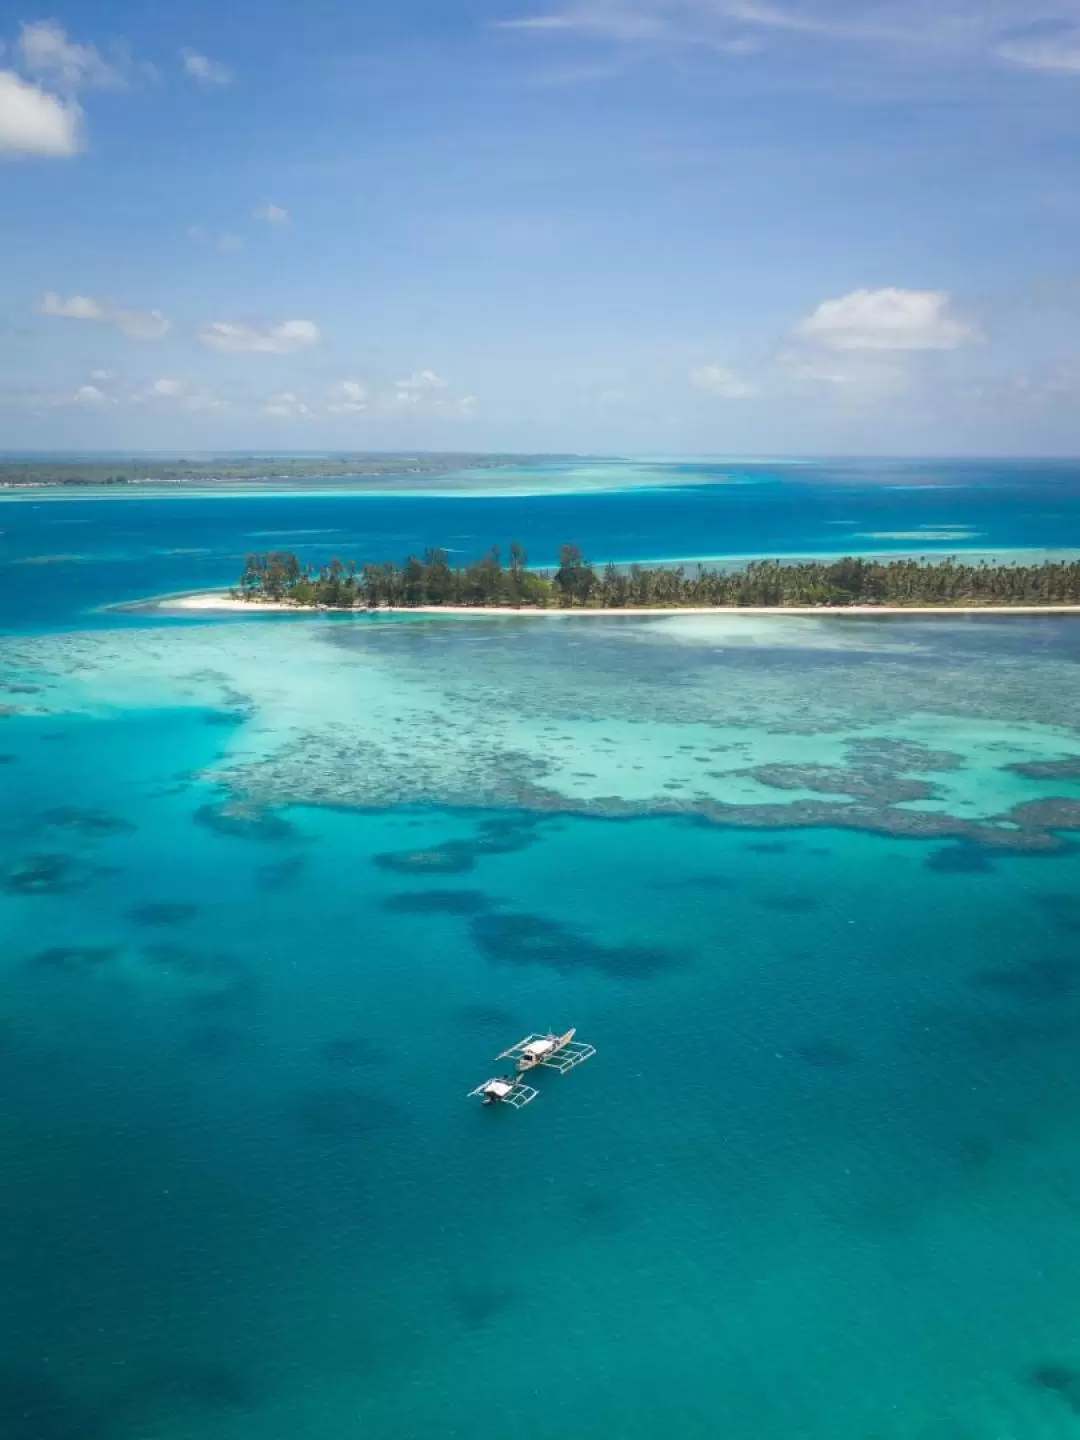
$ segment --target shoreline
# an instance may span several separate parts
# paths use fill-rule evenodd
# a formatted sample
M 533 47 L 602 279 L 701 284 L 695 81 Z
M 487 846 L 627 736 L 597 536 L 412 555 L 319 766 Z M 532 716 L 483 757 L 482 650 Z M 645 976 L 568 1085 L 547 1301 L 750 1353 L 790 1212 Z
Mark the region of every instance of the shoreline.
M 295 604 L 286 602 L 241 600 L 227 593 L 202 591 L 184 595 L 168 596 L 113 608 L 169 610 L 190 613 L 244 613 L 351 614 L 361 616 L 439 615 L 550 618 L 582 617 L 586 616 L 615 618 L 738 615 L 759 617 L 774 616 L 808 618 L 985 615 L 1080 615 L 1080 604 L 1017 605 L 1013 606 L 948 605 L 936 606 L 753 606 L 562 608 L 433 605 L 404 607 L 381 607 L 373 611 L 359 607 L 333 607 Z

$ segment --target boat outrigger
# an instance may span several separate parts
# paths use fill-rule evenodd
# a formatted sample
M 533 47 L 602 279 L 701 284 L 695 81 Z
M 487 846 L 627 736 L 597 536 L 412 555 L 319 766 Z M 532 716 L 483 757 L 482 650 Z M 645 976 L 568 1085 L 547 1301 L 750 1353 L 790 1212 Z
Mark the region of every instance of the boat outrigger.
M 538 1067 L 554 1069 L 564 1074 L 595 1054 L 595 1047 L 575 1040 L 576 1029 L 572 1029 L 562 1034 L 531 1034 L 500 1054 L 496 1059 L 514 1059 L 517 1072 L 489 1079 L 468 1093 L 470 1097 L 480 1097 L 485 1105 L 506 1103 L 519 1110 L 536 1098 L 538 1091 L 524 1082 L 520 1075 Z
M 515 1059 L 518 1072 L 526 1072 L 538 1066 L 555 1069 L 562 1073 L 566 1073 L 595 1054 L 595 1047 L 575 1040 L 576 1029 L 572 1028 L 563 1034 L 531 1034 L 500 1054 L 495 1059 Z

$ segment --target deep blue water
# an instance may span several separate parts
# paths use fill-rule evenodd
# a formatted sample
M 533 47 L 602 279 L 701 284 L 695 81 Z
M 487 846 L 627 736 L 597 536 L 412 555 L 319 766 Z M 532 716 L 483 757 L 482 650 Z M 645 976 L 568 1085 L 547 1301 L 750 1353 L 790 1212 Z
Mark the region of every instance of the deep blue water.
M 431 545 L 445 546 L 456 560 L 469 560 L 494 543 L 523 542 L 534 564 L 555 563 L 561 543 L 579 543 L 593 561 L 665 560 L 717 556 L 789 556 L 851 553 L 933 553 L 1080 550 L 1080 466 L 1061 462 L 877 462 L 809 465 L 651 465 L 675 485 L 571 495 L 454 498 L 415 493 L 392 497 L 343 493 L 316 497 L 275 492 L 202 498 L 27 499 L 0 504 L 0 566 L 16 566 L 17 583 L 4 585 L 0 621 L 57 625 L 102 603 L 173 591 L 233 583 L 252 549 L 288 548 L 318 563 L 336 554 L 361 560 L 397 559 Z M 620 467 L 606 463 L 604 470 L 618 479 Z M 695 483 L 713 478 L 747 483 Z
M 0 1440 L 496 1440 L 543 1426 L 592 1440 L 1063 1440 L 1080 1433 L 1080 964 L 1080 856 L 1071 831 L 1053 853 L 1034 855 L 787 821 L 752 830 L 702 822 L 691 802 L 724 765 L 845 766 L 866 784 L 918 775 L 962 818 L 1047 794 L 1080 799 L 1076 776 L 1040 782 L 1007 769 L 1016 758 L 1080 761 L 1080 644 L 1072 620 L 788 626 L 749 645 L 629 622 L 257 619 L 162 622 L 95 609 L 124 598 L 226 582 L 254 544 L 379 556 L 437 542 L 470 548 L 518 535 L 541 562 L 567 537 L 602 556 L 823 551 L 831 517 L 874 531 L 964 525 L 1001 548 L 1072 543 L 1077 486 L 1064 467 L 993 468 L 982 491 L 887 491 L 867 479 L 815 481 L 793 471 L 756 487 L 523 499 L 64 500 L 0 505 L 9 562 L 0 674 Z M 572 1024 L 598 1055 L 571 1076 L 542 1075 L 539 1101 L 520 1114 L 483 1112 L 464 1097 L 522 1032 Z M 858 766 L 842 745 L 884 738 L 907 754 Z M 640 798 L 625 819 L 582 803 L 606 788 Z M 563 787 L 563 807 L 532 808 L 521 778 Z M 504 777 L 501 807 L 476 800 L 495 773 Z M 575 758 L 568 778 L 549 768 L 560 747 Z M 688 813 L 658 813 L 676 791 Z

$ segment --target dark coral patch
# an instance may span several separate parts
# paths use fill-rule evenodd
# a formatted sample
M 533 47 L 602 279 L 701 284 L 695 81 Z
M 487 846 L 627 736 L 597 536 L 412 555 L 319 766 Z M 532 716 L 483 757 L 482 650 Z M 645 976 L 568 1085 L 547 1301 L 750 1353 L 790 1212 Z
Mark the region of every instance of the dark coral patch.
M 658 947 L 638 945 L 605 945 L 594 942 L 578 932 L 546 917 L 519 913 L 477 916 L 472 923 L 472 935 L 477 946 L 490 961 L 520 965 L 541 965 L 561 971 L 572 971 L 583 967 L 592 968 L 622 979 L 646 978 L 672 967 L 677 962 L 673 953 Z
M 517 1025 L 517 1019 L 513 1013 L 500 1007 L 482 1003 L 470 1003 L 459 1007 L 454 1013 L 459 1022 L 467 1026 L 473 1026 L 499 1029 Z
M 993 870 L 993 863 L 984 850 L 975 845 L 962 843 L 948 845 L 933 851 L 925 860 L 926 868 L 943 873 L 985 873 Z
M 38 951 L 31 958 L 31 964 L 36 967 L 61 971 L 76 972 L 82 970 L 96 969 L 114 960 L 119 952 L 116 947 L 104 946 L 55 946 Z
M 474 1330 L 485 1327 L 510 1307 L 515 1299 L 516 1291 L 504 1284 L 471 1281 L 452 1286 L 449 1293 L 451 1304 L 463 1328 Z
M 249 712 L 238 710 L 215 710 L 204 713 L 203 719 L 205 724 L 212 727 L 233 728 L 243 723 L 249 716 Z
M 896 775 L 883 768 L 868 766 L 850 769 L 823 765 L 767 764 L 732 773 L 744 774 L 772 788 L 787 790 L 805 790 L 817 793 L 840 795 L 869 800 L 884 804 L 931 798 L 938 792 L 926 781 Z
M 433 889 L 392 895 L 384 899 L 382 908 L 392 913 L 415 914 L 444 914 L 460 916 L 474 916 L 491 908 L 488 898 L 481 892 L 474 890 L 458 890 Z
M 193 1032 L 184 1047 L 187 1054 L 200 1059 L 211 1060 L 229 1060 L 247 1047 L 248 1036 L 241 1030 L 225 1026 L 209 1025 Z
M 28 896 L 44 896 L 68 893 L 83 887 L 94 873 L 85 869 L 73 857 L 55 854 L 47 854 L 28 857 L 10 871 L 4 879 L 3 886 L 9 893 Z
M 136 907 L 129 911 L 129 918 L 138 925 L 150 927 L 171 927 L 183 925 L 194 919 L 198 912 L 198 907 L 192 904 L 162 901 L 149 903 Z
M 354 1070 L 380 1063 L 386 1059 L 385 1051 L 373 1042 L 361 1036 L 344 1036 L 329 1039 L 319 1047 L 319 1055 L 331 1067 L 343 1070 Z
M 0 1374 L 0 1433 L 4 1440 L 109 1440 L 120 1433 L 101 1411 L 79 1402 L 51 1377 L 36 1371 L 8 1370 Z
M 1080 896 L 1069 892 L 1050 892 L 1037 897 L 1048 912 L 1053 925 L 1060 929 L 1069 933 L 1080 933 Z
M 1073 756 L 1051 761 L 1013 763 L 1003 767 L 1007 770 L 1025 777 L 1035 779 L 1080 779 L 1080 757 Z
M 793 894 L 777 893 L 761 896 L 758 902 L 767 908 L 793 914 L 809 913 L 820 908 L 821 901 L 812 896 Z
M 297 839 L 296 827 L 283 817 L 261 806 L 238 802 L 229 802 L 224 804 L 203 804 L 194 813 L 193 818 L 196 823 L 220 835 L 267 843 L 284 843 Z
M 963 756 L 955 752 L 934 750 L 917 742 L 884 738 L 867 738 L 850 741 L 845 749 L 856 763 L 886 768 L 901 773 L 947 772 L 963 768 Z
M 383 852 L 373 856 L 373 864 L 380 868 L 404 874 L 444 874 L 465 873 L 475 866 L 475 856 L 452 844 L 444 847 L 403 852 Z
M 610 1192 L 593 1185 L 582 1186 L 572 1199 L 573 1213 L 583 1228 L 597 1234 L 612 1234 L 623 1228 L 623 1218 L 621 1209 L 615 1196 Z
M 309 1092 L 300 1098 L 296 1112 L 301 1128 L 306 1132 L 321 1139 L 343 1142 L 354 1142 L 364 1140 L 389 1126 L 400 1123 L 400 1114 L 386 1099 L 375 1093 L 347 1087 L 332 1087 Z
M 260 1398 L 248 1378 L 234 1367 L 215 1361 L 176 1360 L 152 1370 L 137 1380 L 123 1394 L 126 1410 L 139 1412 L 149 1410 L 170 1414 L 178 1410 L 228 1412 L 251 1408 Z
M 43 823 L 51 827 L 60 828 L 91 836 L 100 836 L 134 832 L 137 827 L 131 822 L 104 811 L 78 807 L 57 807 L 44 812 L 41 817 Z
M 1055 1394 L 1074 1414 L 1080 1416 L 1080 1370 L 1073 1366 L 1057 1362 L 1051 1362 L 1036 1366 L 1029 1373 L 1028 1380 L 1035 1388 Z
M 1013 967 L 989 967 L 978 970 L 971 975 L 971 983 L 978 988 L 988 990 L 1022 1002 L 1051 1003 L 1068 998 L 1075 991 L 1080 971 L 1080 961 L 1062 957 L 1048 957 L 1033 960 Z
M 819 1039 L 795 1047 L 795 1054 L 813 1068 L 829 1070 L 848 1067 L 856 1063 L 859 1057 L 855 1051 L 844 1044 L 824 1039 Z
M 275 890 L 296 883 L 306 866 L 308 860 L 302 855 L 294 855 L 280 861 L 258 867 L 255 873 L 256 883 L 261 890 Z

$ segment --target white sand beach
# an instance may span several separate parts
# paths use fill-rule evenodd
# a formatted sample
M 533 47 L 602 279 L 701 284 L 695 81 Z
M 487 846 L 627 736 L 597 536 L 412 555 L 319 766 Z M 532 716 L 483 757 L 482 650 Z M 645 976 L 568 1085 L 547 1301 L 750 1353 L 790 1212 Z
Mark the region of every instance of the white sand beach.
M 548 609 L 492 606 L 421 606 L 398 608 L 384 607 L 375 612 L 349 607 L 303 606 L 285 602 L 248 601 L 226 592 L 199 592 L 147 602 L 160 609 L 203 612 L 321 612 L 325 613 L 454 615 L 547 618 L 630 618 L 702 615 L 713 616 L 806 616 L 816 618 L 835 616 L 891 616 L 981 614 L 997 615 L 1080 614 L 1080 605 L 969 606 L 872 606 L 864 605 L 797 607 L 648 607 Z

